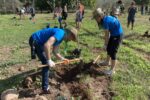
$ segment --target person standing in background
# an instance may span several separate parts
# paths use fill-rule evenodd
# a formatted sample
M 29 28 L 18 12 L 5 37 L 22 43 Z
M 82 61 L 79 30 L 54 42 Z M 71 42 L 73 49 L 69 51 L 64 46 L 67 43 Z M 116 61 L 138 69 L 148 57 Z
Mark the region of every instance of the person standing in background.
M 62 15 L 62 23 L 61 24 L 65 24 L 64 27 L 68 27 L 67 26 L 67 22 L 66 22 L 68 15 L 67 4 L 65 4 L 63 8 Z M 62 25 L 61 26 L 63 27 Z
M 128 19 L 127 23 L 127 27 L 129 27 L 130 23 L 132 24 L 131 29 L 133 30 L 135 19 L 136 9 L 137 11 L 135 4 L 135 2 L 131 2 L 131 5 L 128 10 L 128 16 L 127 21 Z

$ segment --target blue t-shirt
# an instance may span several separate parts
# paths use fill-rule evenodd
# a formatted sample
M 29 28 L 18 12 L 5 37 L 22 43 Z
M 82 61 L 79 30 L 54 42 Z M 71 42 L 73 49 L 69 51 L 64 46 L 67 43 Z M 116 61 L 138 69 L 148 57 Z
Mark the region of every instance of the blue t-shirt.
M 43 46 L 44 44 L 45 43 L 46 43 L 49 38 L 53 36 L 53 38 L 54 36 L 56 40 L 54 44 L 52 45 L 55 46 L 59 45 L 62 41 L 64 37 L 65 33 L 64 30 L 57 28 L 46 28 L 41 30 L 40 30 L 34 33 L 33 34 L 32 36 L 35 41 L 40 45 Z
M 118 36 L 123 34 L 123 30 L 121 25 L 119 21 L 116 17 L 112 16 L 105 16 L 103 19 L 102 25 L 105 30 L 109 30 L 110 32 L 110 36 Z

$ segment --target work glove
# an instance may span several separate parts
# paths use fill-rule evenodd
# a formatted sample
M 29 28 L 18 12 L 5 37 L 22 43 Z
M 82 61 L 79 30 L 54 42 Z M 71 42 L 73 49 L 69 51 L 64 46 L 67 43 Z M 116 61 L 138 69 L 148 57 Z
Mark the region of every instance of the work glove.
M 47 61 L 48 66 L 51 68 L 51 67 L 55 67 L 55 64 L 51 59 Z
M 69 64 L 69 59 L 67 59 L 63 57 L 60 59 L 65 62 L 63 63 L 65 64 Z

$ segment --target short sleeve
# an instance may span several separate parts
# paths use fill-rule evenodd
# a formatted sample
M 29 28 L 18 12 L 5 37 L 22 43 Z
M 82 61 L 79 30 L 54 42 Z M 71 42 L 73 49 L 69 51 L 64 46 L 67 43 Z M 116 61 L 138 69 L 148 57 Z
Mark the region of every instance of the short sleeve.
M 56 43 L 55 41 L 54 46 L 59 45 L 62 41 L 64 37 L 64 31 L 56 31 L 54 35 L 53 35 L 56 40 Z
M 109 26 L 108 22 L 105 22 L 104 21 L 103 26 L 105 30 L 109 30 Z

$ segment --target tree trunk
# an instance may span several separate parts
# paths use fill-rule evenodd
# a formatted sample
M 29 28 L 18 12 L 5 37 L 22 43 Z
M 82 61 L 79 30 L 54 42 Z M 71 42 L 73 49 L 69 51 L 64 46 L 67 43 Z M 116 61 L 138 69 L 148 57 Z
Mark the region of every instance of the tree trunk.
M 15 15 L 15 0 L 13 0 L 12 3 L 13 12 Z
M 53 9 L 55 9 L 55 0 L 53 0 Z
M 33 0 L 32 3 L 33 8 L 35 8 L 35 0 Z
M 6 13 L 6 2 L 7 1 L 3 0 L 3 8 L 5 15 Z

